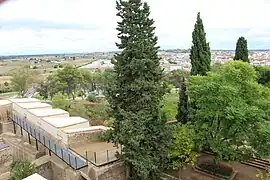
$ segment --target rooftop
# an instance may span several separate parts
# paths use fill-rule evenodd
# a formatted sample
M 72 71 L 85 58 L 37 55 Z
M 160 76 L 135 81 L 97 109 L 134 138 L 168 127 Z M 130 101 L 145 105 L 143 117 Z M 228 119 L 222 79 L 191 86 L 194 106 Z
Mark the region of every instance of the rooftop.
M 11 101 L 7 100 L 0 100 L 0 106 L 5 105 L 11 104 Z
M 22 179 L 24 180 L 47 180 L 47 179 L 36 173 L 32 175 L 27 177 L 27 178 Z
M 101 126 L 91 126 L 89 127 L 82 128 L 70 129 L 64 130 L 64 132 L 70 134 L 80 132 L 86 132 L 93 131 L 97 131 L 101 130 L 101 131 L 109 129 L 107 127 Z
M 42 119 L 55 127 L 60 128 L 61 128 L 70 126 L 83 123 L 88 122 L 88 120 L 80 117 L 46 117 Z
M 29 109 L 40 108 L 46 108 L 44 107 L 52 108 L 52 106 L 50 104 L 37 102 L 32 102 L 34 103 L 17 103 L 17 105 L 25 109 Z
M 41 101 L 35 98 L 11 98 L 13 99 L 8 99 L 13 103 L 24 103 L 35 102 L 39 102 Z
M 49 116 L 60 115 L 67 114 L 69 117 L 69 113 L 68 112 L 61 109 L 45 109 L 47 110 L 41 109 L 29 109 L 28 111 L 32 114 L 38 117 L 44 117 Z

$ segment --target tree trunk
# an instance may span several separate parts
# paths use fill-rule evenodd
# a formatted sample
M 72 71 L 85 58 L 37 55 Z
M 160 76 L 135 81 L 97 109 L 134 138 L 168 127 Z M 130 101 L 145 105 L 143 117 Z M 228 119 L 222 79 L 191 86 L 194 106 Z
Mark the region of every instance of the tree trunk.
M 180 167 L 178 171 L 178 179 L 181 180 L 182 180 L 182 173 L 183 167 Z
M 125 179 L 128 180 L 130 175 L 130 167 L 126 165 L 125 166 Z

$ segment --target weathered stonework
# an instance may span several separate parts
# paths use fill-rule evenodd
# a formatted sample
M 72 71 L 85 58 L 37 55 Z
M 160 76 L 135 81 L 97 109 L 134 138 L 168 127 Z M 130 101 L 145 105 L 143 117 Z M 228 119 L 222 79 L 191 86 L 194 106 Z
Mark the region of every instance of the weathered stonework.
M 102 130 L 97 130 L 99 131 L 92 131 L 84 132 L 69 134 L 68 137 L 68 142 L 69 146 L 73 146 L 74 145 L 88 143 L 93 142 L 100 141 L 100 137 L 102 133 Z
M 89 176 L 91 180 L 124 180 L 125 178 L 125 169 L 123 163 L 124 162 L 116 162 L 111 164 L 99 167 L 91 166 L 89 166 L 88 176 Z
M 10 147 L 7 147 L 7 148 L 0 150 L 0 165 L 3 165 L 12 161 L 12 152 Z
M 14 130 L 13 131 L 14 127 L 13 129 L 13 123 L 10 121 L 6 122 L 0 122 L 0 134 L 7 132 L 13 132 Z

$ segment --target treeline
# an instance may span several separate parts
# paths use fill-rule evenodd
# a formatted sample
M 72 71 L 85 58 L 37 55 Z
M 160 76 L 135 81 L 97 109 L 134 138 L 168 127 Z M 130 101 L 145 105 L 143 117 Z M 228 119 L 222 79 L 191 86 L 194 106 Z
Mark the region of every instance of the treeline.
M 150 16 L 150 6 L 140 0 L 131 0 L 125 1 L 119 0 L 116 7 L 118 16 L 121 20 L 117 27 L 119 40 L 116 46 L 122 51 L 115 56 L 114 67 L 115 78 L 105 86 L 106 97 L 111 109 L 111 114 L 114 118 L 111 129 L 106 134 L 106 139 L 114 143 L 123 145 L 123 153 L 121 159 L 125 162 L 127 178 L 141 180 L 161 179 L 161 175 L 165 168 L 179 169 L 181 174 L 181 169 L 188 164 L 195 165 L 199 152 L 206 151 L 213 153 L 216 159 L 211 165 L 214 169 L 219 168 L 218 161 L 240 161 L 249 159 L 253 157 L 268 157 L 270 153 L 270 126 L 267 122 L 270 118 L 270 90 L 268 86 L 269 78 L 265 68 L 249 66 L 247 42 L 246 38 L 240 37 L 237 42 L 234 60 L 223 64 L 211 66 L 211 59 L 210 46 L 207 40 L 202 20 L 199 12 L 192 34 L 192 44 L 190 52 L 190 58 L 192 67 L 190 74 L 177 71 L 172 72 L 165 76 L 160 66 L 157 54 L 159 48 L 157 44 L 158 39 L 155 35 L 154 21 Z M 178 123 L 172 127 L 167 124 L 167 118 L 160 105 L 166 91 L 169 82 L 179 89 L 179 97 L 178 112 L 176 116 Z

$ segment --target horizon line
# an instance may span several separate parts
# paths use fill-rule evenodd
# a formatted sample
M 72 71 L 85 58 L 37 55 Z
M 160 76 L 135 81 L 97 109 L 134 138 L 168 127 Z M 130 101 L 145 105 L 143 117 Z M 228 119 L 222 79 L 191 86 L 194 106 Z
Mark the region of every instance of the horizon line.
M 121 52 L 116 50 L 114 51 L 99 51 L 85 52 L 81 52 L 67 53 L 63 52 L 55 53 L 44 53 L 28 54 L 22 54 L 14 55 L 16 54 L 6 55 L 0 55 L 0 57 L 11 57 L 28 56 L 38 56 L 55 55 L 70 55 L 81 54 L 85 54 L 102 53 L 112 53 Z M 174 49 L 161 49 L 158 51 L 165 51 L 182 50 L 188 50 L 191 48 L 183 49 L 176 48 Z M 247 51 L 270 51 L 270 48 L 266 49 L 250 49 Z M 213 49 L 210 51 L 234 51 L 236 50 L 230 49 Z

